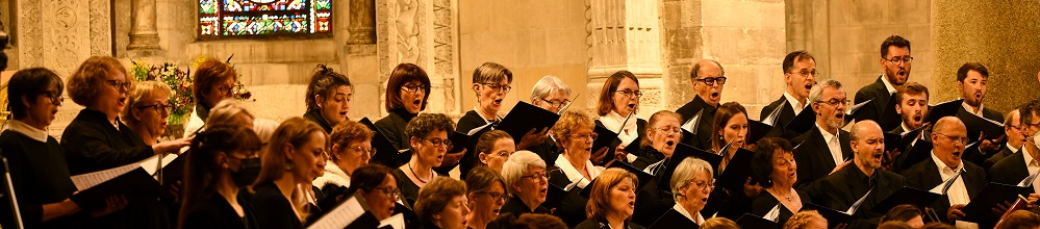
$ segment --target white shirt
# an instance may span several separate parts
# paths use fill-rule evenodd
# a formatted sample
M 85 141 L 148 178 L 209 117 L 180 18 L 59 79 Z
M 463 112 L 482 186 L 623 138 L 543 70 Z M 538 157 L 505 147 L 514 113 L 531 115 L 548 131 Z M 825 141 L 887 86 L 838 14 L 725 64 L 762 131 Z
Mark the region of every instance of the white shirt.
M 984 105 L 980 103 L 979 108 L 977 112 L 973 112 L 974 108 L 969 105 L 965 102 L 963 104 L 962 102 L 962 107 L 969 113 L 974 114 L 980 117 L 984 117 L 983 116 Z
M 185 131 L 184 132 L 183 137 L 190 137 L 194 136 L 196 132 L 204 127 L 205 120 L 202 120 L 198 115 L 195 107 L 192 107 L 191 111 L 192 111 L 188 122 L 185 127 Z
M 1024 158 L 1024 162 L 1030 175 L 1036 173 L 1039 169 L 1040 171 L 1040 163 L 1037 162 L 1039 161 L 1034 161 L 1034 158 L 1027 149 L 1023 149 L 1026 147 L 1023 147 L 1022 152 Z
M 48 132 L 31 126 L 23 122 L 16 120 L 9 120 L 7 126 L 5 130 L 9 130 L 26 136 L 32 139 L 43 143 L 47 143 L 49 137 Z
M 577 187 L 581 188 L 585 188 L 591 181 L 585 178 L 571 163 L 567 158 L 562 155 L 557 158 L 555 162 L 556 166 L 560 168 L 561 172 L 566 176 L 570 183 L 578 182 Z M 602 167 L 597 167 L 592 164 L 589 160 L 585 160 L 585 169 L 588 174 L 590 178 L 595 179 L 603 171 Z
M 831 134 L 822 127 L 816 124 L 816 126 L 822 134 L 826 143 L 827 143 L 830 153 L 835 162 L 835 165 L 841 165 L 844 161 L 843 155 L 841 149 L 838 138 L 837 133 L 841 133 L 836 131 L 836 134 Z
M 967 205 L 970 201 L 970 198 L 963 180 L 963 175 L 957 178 L 947 192 L 947 196 L 951 206 L 961 204 Z M 962 161 L 959 163 L 957 168 L 951 168 L 938 158 L 933 151 L 931 155 L 934 163 L 937 165 L 941 180 L 945 180 L 949 179 L 953 176 L 960 170 L 964 168 L 964 162 Z M 956 228 L 978 228 L 978 224 L 958 220 L 956 223 Z
M 806 106 L 806 104 L 801 101 L 798 100 L 790 94 L 785 90 L 784 94 L 783 95 L 786 99 L 793 109 L 795 115 L 798 115 Z M 781 109 L 781 107 L 779 107 L 775 109 Z
M 627 146 L 631 144 L 640 144 L 634 141 L 639 136 L 637 123 L 640 119 L 634 116 L 626 123 L 624 123 L 624 129 L 621 125 L 625 121 L 626 117 L 619 114 L 615 111 L 612 111 L 599 119 L 605 128 L 612 131 L 621 130 L 618 137 L 621 141 L 621 146 Z M 633 154 L 637 152 L 628 152 L 627 158 L 628 162 L 636 161 L 637 157 Z
M 1021 148 L 1025 148 L 1023 147 L 1018 147 L 1020 148 L 1013 147 L 1010 143 L 1006 143 L 1006 147 L 1013 153 L 1011 154 L 1019 152 Z
M 678 203 L 673 206 L 674 210 L 691 220 L 696 224 L 698 225 L 702 225 L 705 221 L 705 220 L 702 215 L 698 212 L 696 216 L 697 217 L 694 217 L 684 208 L 679 204 Z
M 883 75 L 882 76 L 882 81 L 885 83 L 883 83 L 885 86 L 890 96 L 893 92 L 894 94 L 897 90 L 896 89 L 887 78 L 887 76 Z

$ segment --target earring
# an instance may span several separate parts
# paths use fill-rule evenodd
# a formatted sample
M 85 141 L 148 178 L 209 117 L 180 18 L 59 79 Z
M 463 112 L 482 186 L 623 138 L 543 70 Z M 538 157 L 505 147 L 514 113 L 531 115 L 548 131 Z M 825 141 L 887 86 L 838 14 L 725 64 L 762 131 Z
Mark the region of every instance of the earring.
M 293 164 L 291 160 L 287 160 L 287 162 L 285 168 L 288 171 L 294 169 L 295 165 Z

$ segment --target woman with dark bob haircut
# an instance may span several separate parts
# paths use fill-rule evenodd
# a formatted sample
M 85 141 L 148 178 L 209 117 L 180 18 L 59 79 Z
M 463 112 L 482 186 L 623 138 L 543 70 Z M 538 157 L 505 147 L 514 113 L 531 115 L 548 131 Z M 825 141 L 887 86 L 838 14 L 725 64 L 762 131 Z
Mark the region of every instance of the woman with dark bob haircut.
M 387 219 L 396 212 L 401 214 L 403 209 L 396 209 L 396 202 L 400 194 L 397 185 L 397 178 L 392 169 L 383 165 L 377 164 L 370 164 L 359 167 L 355 170 L 352 176 L 351 184 L 346 193 L 355 193 L 361 196 L 368 203 L 369 209 L 376 218 L 380 220 Z
M 787 140 L 774 137 L 767 137 L 758 141 L 754 157 L 752 159 L 752 171 L 761 185 L 768 194 L 764 193 L 758 196 L 751 205 L 751 213 L 757 215 L 764 215 L 780 204 L 780 211 L 777 223 L 783 225 L 795 212 L 799 212 L 810 199 L 804 192 L 797 191 L 792 187 L 797 181 L 797 165 L 794 159 L 793 149 Z
M 423 69 L 416 65 L 411 63 L 402 63 L 393 69 L 390 75 L 385 93 L 385 109 L 390 114 L 374 123 L 378 130 L 399 150 L 410 149 L 409 138 L 405 132 L 406 125 L 422 111 L 426 109 L 431 88 L 431 82 L 427 74 Z
M 138 162 L 153 156 L 168 153 L 179 153 L 181 148 L 189 144 L 190 139 L 182 139 L 154 144 L 149 147 L 132 129 L 121 122 L 118 117 L 126 105 L 128 89 L 132 82 L 132 78 L 128 76 L 126 70 L 116 58 L 104 56 L 94 56 L 84 61 L 68 79 L 68 92 L 74 102 L 85 107 L 66 128 L 62 136 L 61 144 L 65 151 L 70 174 L 75 175 L 99 171 Z M 95 221 L 100 228 L 169 228 L 170 222 L 166 204 L 155 198 L 137 198 L 129 201 L 126 208 Z

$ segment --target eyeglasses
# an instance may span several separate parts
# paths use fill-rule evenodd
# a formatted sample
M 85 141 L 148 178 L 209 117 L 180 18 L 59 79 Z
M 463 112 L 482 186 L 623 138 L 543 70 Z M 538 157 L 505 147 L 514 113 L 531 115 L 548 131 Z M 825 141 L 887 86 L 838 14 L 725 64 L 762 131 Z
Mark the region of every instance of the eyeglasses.
M 377 152 L 375 148 L 373 148 L 365 149 L 360 146 L 355 146 L 357 147 L 352 147 L 347 149 L 353 150 L 355 155 L 360 155 L 367 154 L 370 156 L 374 156 L 376 153 Z
M 546 182 L 548 182 L 549 178 L 549 174 L 547 173 L 536 173 L 534 174 L 525 176 L 521 176 L 521 179 L 530 179 L 534 181 L 539 181 L 540 178 Z
M 687 181 L 687 184 L 692 184 L 696 185 L 699 189 L 704 190 L 710 190 L 714 188 L 715 184 L 714 179 L 711 180 L 713 181 L 697 181 L 691 180 Z
M 1031 124 L 1027 123 L 1023 123 L 1024 127 L 1022 128 L 1040 128 L 1040 123 Z
M 43 94 L 47 96 L 48 96 L 53 104 L 55 105 L 59 105 L 59 106 L 63 104 L 65 98 L 61 96 L 61 92 L 56 92 L 50 91 L 52 92 L 47 92 Z
M 968 143 L 969 139 L 965 136 L 954 136 L 948 135 L 941 133 L 935 132 L 935 134 L 943 136 L 948 140 L 955 142 L 964 143 L 964 144 Z
M 573 101 L 568 100 L 560 101 L 551 101 L 543 99 L 538 99 L 546 103 L 555 108 L 561 108 L 567 104 L 571 103 Z
M 156 112 L 159 113 L 169 114 L 170 112 L 174 107 L 174 105 L 170 104 L 164 104 L 158 103 L 160 104 L 156 104 L 145 106 L 139 106 L 138 109 L 155 109 Z
M 131 84 L 132 83 L 120 80 L 105 80 L 105 83 L 111 86 L 116 87 L 116 89 L 129 89 L 129 88 Z
M 481 84 L 489 88 L 494 91 L 500 92 L 504 94 L 509 93 L 507 92 L 511 91 L 511 86 L 507 84 L 487 83 L 483 83 Z
M 453 147 L 452 143 L 450 139 L 439 139 L 436 138 L 432 139 L 424 139 L 429 142 L 435 146 L 440 147 L 440 146 L 444 146 L 449 150 L 451 150 Z
M 245 153 L 244 157 L 238 157 L 237 155 L 233 154 L 229 155 L 229 157 L 234 158 L 240 160 L 248 159 L 253 158 L 259 158 L 260 156 L 259 151 L 246 151 L 246 155 Z
M 830 99 L 832 100 L 824 101 L 815 101 L 818 103 L 823 103 L 828 104 L 832 106 L 844 105 L 847 106 L 851 103 L 851 101 L 847 99 L 842 100 L 840 99 Z
M 665 126 L 667 127 L 653 128 L 656 130 L 664 132 L 671 134 L 677 134 L 681 132 L 681 129 L 678 127 L 670 126 L 672 127 Z
M 913 61 L 914 58 L 911 56 L 906 56 L 904 57 L 894 57 L 890 59 L 887 59 L 887 63 L 888 62 L 895 65 L 896 64 L 902 63 L 909 64 Z
M 217 87 L 218 91 L 221 91 L 225 93 L 225 95 L 231 96 L 229 95 L 234 95 L 233 86 L 221 85 L 223 86 Z
M 406 85 L 402 86 L 402 89 L 409 93 L 421 93 L 426 91 L 426 88 L 421 84 L 409 84 L 411 85 Z
M 508 199 L 509 199 L 513 196 L 507 193 L 491 192 L 478 192 L 476 193 L 481 194 L 488 195 L 493 200 L 496 202 L 502 201 Z
M 397 188 L 393 187 L 375 187 L 377 188 L 372 188 L 369 190 L 379 190 L 384 194 L 391 199 L 397 199 L 399 196 L 399 191 Z
M 631 90 L 616 90 L 615 93 L 619 93 L 625 96 L 632 98 L 640 98 L 643 94 L 638 90 L 633 91 Z
M 797 74 L 803 77 L 814 76 L 812 77 L 817 78 L 820 76 L 819 72 L 814 70 L 810 72 L 808 71 L 804 71 L 804 70 L 800 72 L 790 72 L 790 74 Z
M 699 79 L 694 79 L 694 81 L 699 81 L 704 83 L 705 85 L 712 86 L 717 83 L 720 85 L 724 85 L 726 82 L 727 78 L 723 76 L 719 76 L 721 77 L 707 77 Z
M 598 138 L 598 134 L 594 132 L 591 133 L 575 134 L 573 136 L 579 139 L 586 138 L 594 141 Z

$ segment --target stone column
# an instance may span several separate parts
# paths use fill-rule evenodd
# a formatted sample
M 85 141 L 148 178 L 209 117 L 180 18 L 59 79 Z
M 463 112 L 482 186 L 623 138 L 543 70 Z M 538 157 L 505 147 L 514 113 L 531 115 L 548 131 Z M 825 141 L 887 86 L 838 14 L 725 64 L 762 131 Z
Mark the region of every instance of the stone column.
M 132 27 L 130 33 L 130 42 L 127 48 L 133 54 L 135 50 L 139 53 L 143 51 L 157 51 L 160 49 L 159 44 L 159 38 L 156 23 L 156 0 L 132 0 Z
M 460 104 L 457 100 L 459 94 L 456 89 L 460 87 L 458 83 L 458 23 L 457 0 L 376 0 L 376 21 L 378 60 L 378 73 L 382 87 L 380 94 L 385 93 L 385 85 L 393 68 L 402 63 L 413 63 L 423 68 L 430 77 L 432 87 L 426 112 L 444 113 L 455 116 L 459 115 Z
M 664 109 L 662 102 L 665 93 L 661 77 L 663 73 L 661 62 L 661 49 L 657 1 L 627 0 L 587 0 L 587 5 L 589 54 L 590 58 L 588 68 L 589 81 L 586 85 L 589 95 L 585 97 L 590 107 L 594 106 L 605 81 L 610 75 L 618 71 L 625 70 L 632 72 L 639 78 L 640 89 L 644 96 L 640 99 L 640 111 L 655 111 Z M 652 112 L 641 112 L 636 115 L 647 120 Z
M 956 73 L 959 67 L 967 62 L 978 62 L 986 66 L 990 74 L 987 94 L 984 100 L 985 107 L 1004 112 L 1040 96 L 1035 76 L 1040 68 L 1040 56 L 1036 55 L 1040 47 L 1040 23 L 1040 1 L 1004 1 L 998 2 L 976 1 L 938 0 L 931 2 L 932 12 L 932 47 L 935 61 L 932 81 L 933 102 L 945 101 L 958 98 L 960 94 L 956 86 Z

